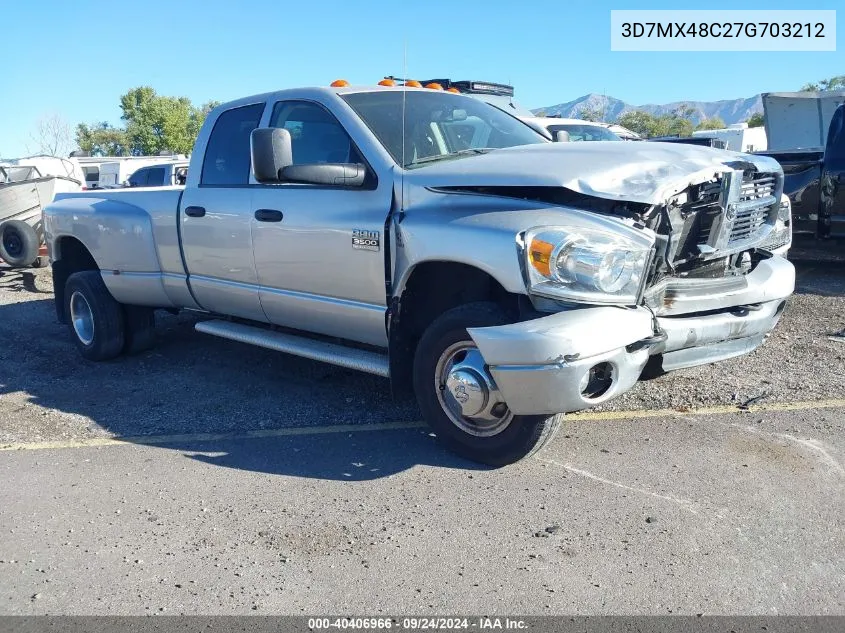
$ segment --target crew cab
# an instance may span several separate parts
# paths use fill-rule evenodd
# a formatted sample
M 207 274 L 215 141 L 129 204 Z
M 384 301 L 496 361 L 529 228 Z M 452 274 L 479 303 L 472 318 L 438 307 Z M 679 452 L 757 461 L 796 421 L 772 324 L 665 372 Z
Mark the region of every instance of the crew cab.
M 412 387 L 424 418 L 439 439 L 464 457 L 499 466 L 530 455 L 553 436 L 563 414 L 601 404 L 632 388 L 641 377 L 730 358 L 753 351 L 776 325 L 795 286 L 793 264 L 765 248 L 782 213 L 783 172 L 773 159 L 689 146 L 654 143 L 554 143 L 508 113 L 478 99 L 441 90 L 401 86 L 355 87 L 339 81 L 329 87 L 298 88 L 252 96 L 215 107 L 196 139 L 185 186 L 91 191 L 63 196 L 45 209 L 46 237 L 52 260 L 57 316 L 66 323 L 83 358 L 102 361 L 148 348 L 154 341 L 154 309 L 189 310 L 198 315 L 197 331 L 384 376 L 398 394 Z
M 845 238 L 845 102 L 834 111 L 829 125 L 825 148 L 815 148 L 766 151 L 758 154 L 773 158 L 780 163 L 785 174 L 784 190 L 790 199 L 792 208 L 794 232 L 821 238 Z

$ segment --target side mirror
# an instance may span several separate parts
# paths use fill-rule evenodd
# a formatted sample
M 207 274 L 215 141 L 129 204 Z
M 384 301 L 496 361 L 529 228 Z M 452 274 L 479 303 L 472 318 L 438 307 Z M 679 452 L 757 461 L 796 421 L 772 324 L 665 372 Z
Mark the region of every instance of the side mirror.
M 341 186 L 363 186 L 366 175 L 366 168 L 363 164 L 351 163 L 320 163 L 312 164 L 288 165 L 279 171 L 279 180 L 286 182 Z
M 554 142 L 570 142 L 570 136 L 568 132 L 564 130 L 559 130 L 554 133 Z
M 293 164 L 290 132 L 282 128 L 256 128 L 250 134 L 250 146 L 252 167 L 256 180 L 261 183 L 279 182 L 280 170 Z

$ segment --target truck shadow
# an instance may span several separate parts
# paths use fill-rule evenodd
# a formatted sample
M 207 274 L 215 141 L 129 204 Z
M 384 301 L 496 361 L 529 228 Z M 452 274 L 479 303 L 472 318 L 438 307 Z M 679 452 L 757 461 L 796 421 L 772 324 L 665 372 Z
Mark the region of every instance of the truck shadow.
M 398 428 L 418 423 L 421 417 L 413 401 L 393 401 L 388 380 L 196 333 L 192 316 L 157 313 L 157 346 L 149 352 L 98 364 L 81 360 L 66 326 L 57 322 L 53 301 L 32 297 L 28 301 L 0 304 L 0 434 L 0 440 L 26 442 L 111 435 L 180 452 L 193 459 L 229 468 L 291 476 L 343 480 L 377 479 L 424 464 L 453 468 L 479 468 L 443 449 L 425 428 L 363 431 L 374 423 Z M 208 434 L 223 434 L 210 441 Z

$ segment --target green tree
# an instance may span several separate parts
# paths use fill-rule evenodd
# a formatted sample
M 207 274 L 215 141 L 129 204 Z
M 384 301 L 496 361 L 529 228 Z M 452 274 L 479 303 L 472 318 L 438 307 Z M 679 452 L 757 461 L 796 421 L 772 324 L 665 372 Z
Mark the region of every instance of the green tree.
M 762 112 L 755 112 L 746 122 L 749 128 L 758 127 L 763 127 L 765 123 L 764 116 Z
M 154 155 L 164 151 L 171 151 L 177 153 L 190 153 L 195 138 L 194 131 L 198 132 L 195 122 L 201 115 L 187 97 L 170 97 L 158 95 L 152 87 L 142 86 L 131 90 L 121 97 L 122 118 L 126 124 L 126 132 L 134 154 Z
M 102 123 L 92 126 L 81 124 L 77 127 L 77 142 L 80 149 L 105 155 L 156 155 L 164 151 L 185 154 L 190 153 L 200 129 L 209 111 L 220 103 L 212 101 L 196 107 L 187 97 L 173 97 L 158 95 L 151 86 L 141 86 L 130 90 L 119 98 L 125 128 L 118 128 Z
M 654 116 L 644 111 L 637 110 L 633 110 L 623 113 L 617 120 L 618 124 L 635 132 L 641 136 L 646 137 L 656 136 L 657 120 Z
M 78 124 L 76 131 L 76 143 L 79 148 L 94 156 L 130 156 L 131 150 L 128 138 L 125 130 L 110 126 L 106 121 L 89 126 L 83 123 Z
M 663 136 L 680 136 L 684 137 L 691 136 L 694 127 L 690 117 L 694 114 L 694 110 L 687 106 L 681 106 L 673 112 L 657 116 L 641 110 L 628 111 L 618 118 L 617 123 L 647 138 Z
M 839 90 L 845 90 L 845 75 L 841 75 L 821 80 L 816 83 L 809 83 L 804 85 L 800 91 L 819 92 Z
M 583 106 L 574 113 L 574 118 L 580 119 L 593 122 L 601 122 L 604 120 L 605 112 L 605 108 L 600 107 L 598 108 L 587 106 Z
M 698 130 L 712 130 L 723 129 L 727 127 L 724 121 L 719 117 L 715 117 L 711 118 L 705 118 L 701 120 L 695 129 Z

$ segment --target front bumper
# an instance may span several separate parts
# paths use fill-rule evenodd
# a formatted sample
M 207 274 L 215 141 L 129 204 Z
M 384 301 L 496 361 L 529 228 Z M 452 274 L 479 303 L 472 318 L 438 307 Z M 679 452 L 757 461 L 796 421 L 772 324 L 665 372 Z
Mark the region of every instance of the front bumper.
M 780 256 L 763 261 L 747 276 L 744 291 L 722 295 L 707 308 L 696 301 L 696 313 L 656 317 L 646 308 L 594 307 L 570 310 L 533 320 L 501 326 L 468 330 L 489 367 L 491 374 L 509 407 L 516 414 L 550 414 L 574 411 L 598 405 L 624 393 L 636 383 L 650 357 L 656 356 L 665 371 L 715 362 L 750 352 L 760 345 L 779 320 L 787 298 L 794 292 L 795 274 L 792 264 Z M 608 385 L 599 395 L 584 395 L 591 370 L 598 366 L 609 376 Z

